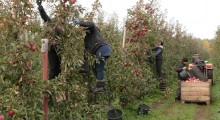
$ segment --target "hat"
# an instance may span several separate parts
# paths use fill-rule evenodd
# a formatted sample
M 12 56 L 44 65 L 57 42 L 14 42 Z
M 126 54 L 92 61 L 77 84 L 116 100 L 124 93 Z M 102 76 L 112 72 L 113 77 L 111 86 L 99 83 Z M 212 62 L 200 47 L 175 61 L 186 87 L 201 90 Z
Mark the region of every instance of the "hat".
M 183 58 L 182 61 L 183 62 L 188 62 L 188 59 L 187 58 Z

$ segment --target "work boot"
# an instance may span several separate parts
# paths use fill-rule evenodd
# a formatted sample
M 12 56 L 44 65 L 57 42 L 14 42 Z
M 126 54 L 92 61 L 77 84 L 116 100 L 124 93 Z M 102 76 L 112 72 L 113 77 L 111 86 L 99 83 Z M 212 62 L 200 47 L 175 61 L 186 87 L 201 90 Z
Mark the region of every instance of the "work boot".
M 96 86 L 94 90 L 94 92 L 104 92 L 105 90 L 105 81 L 103 80 L 97 80 L 96 82 Z
M 157 80 L 163 80 L 163 77 L 157 77 Z

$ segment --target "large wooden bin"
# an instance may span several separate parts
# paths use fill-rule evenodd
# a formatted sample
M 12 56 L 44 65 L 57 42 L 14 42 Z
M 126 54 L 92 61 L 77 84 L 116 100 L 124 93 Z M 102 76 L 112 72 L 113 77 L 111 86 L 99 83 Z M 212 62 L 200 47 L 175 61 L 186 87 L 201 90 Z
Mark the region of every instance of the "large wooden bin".
M 208 105 L 210 104 L 211 96 L 211 83 L 209 82 L 186 82 L 182 81 L 181 84 L 181 101 L 182 103 L 189 102 L 206 102 L 207 106 Z

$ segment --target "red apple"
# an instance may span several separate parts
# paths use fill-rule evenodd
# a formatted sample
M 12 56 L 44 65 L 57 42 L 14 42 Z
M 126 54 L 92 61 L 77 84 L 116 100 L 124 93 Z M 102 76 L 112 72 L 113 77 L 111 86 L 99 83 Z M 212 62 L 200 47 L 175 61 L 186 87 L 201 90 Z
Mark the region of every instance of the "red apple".
M 150 8 L 150 5 L 146 5 L 145 8 L 145 10 Z
M 64 3 L 68 2 L 66 1 L 68 0 L 63 0 Z
M 146 25 L 142 30 L 145 31 L 149 30 L 148 29 Z
M 142 30 L 140 29 L 138 29 L 138 34 L 141 34 L 142 32 Z
M 137 25 L 133 25 L 133 29 L 136 29 L 137 27 Z
M 124 67 L 127 67 L 131 65 L 127 62 L 125 62 L 124 65 Z
M 4 120 L 5 117 L 1 114 L 0 115 L 0 120 Z
M 138 77 L 142 74 L 138 71 L 136 71 L 136 75 L 135 73 L 136 77 Z
M 71 5 L 74 4 L 75 4 L 76 0 L 69 0 L 69 1 Z
M 31 47 L 32 52 L 33 51 L 36 51 L 37 49 L 37 47 L 34 43 Z
M 137 70 L 133 70 L 133 74 L 134 73 L 136 77 L 140 77 L 141 74 L 142 73 Z
M 142 16 L 137 16 L 136 20 L 138 21 L 141 17 Z
M 154 10 L 151 10 L 150 13 L 153 14 L 154 12 Z
M 15 111 L 13 110 L 9 110 L 8 112 L 8 116 L 12 117 L 15 113 Z

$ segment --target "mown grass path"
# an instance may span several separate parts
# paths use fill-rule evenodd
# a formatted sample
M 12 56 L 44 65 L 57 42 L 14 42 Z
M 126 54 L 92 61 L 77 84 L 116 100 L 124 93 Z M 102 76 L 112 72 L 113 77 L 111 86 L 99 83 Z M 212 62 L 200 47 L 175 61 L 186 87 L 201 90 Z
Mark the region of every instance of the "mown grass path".
M 151 98 L 145 98 L 136 103 L 132 104 L 130 104 L 126 107 L 122 109 L 124 113 L 123 118 L 126 120 L 220 120 L 220 112 L 218 112 L 220 109 L 220 83 L 216 80 L 215 79 L 215 83 L 212 87 L 212 100 L 210 105 L 206 105 L 205 103 L 187 103 L 183 104 L 179 101 L 174 101 L 175 94 L 175 90 L 174 89 L 166 96 L 164 96 L 165 93 L 157 91 L 153 97 Z M 151 108 L 151 110 L 148 115 L 144 116 L 140 115 L 137 115 L 137 105 L 140 103 L 144 103 L 148 104 Z

